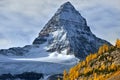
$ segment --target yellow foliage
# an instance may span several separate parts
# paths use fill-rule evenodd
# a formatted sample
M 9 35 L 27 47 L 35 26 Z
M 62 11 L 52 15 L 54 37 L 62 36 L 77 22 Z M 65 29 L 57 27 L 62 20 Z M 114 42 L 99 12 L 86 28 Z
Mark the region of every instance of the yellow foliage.
M 112 61 L 112 57 L 107 57 L 108 62 L 109 61 Z
M 99 54 L 101 54 L 107 52 L 109 50 L 109 46 L 106 44 L 105 44 L 99 48 L 98 53 Z
M 67 76 L 67 72 L 68 71 L 64 70 L 63 75 L 63 80 L 67 80 L 68 74 Z
M 97 54 L 91 54 L 87 56 L 86 59 L 87 64 L 92 60 L 96 58 L 97 58 Z
M 120 39 L 117 39 L 116 42 L 115 46 L 118 48 L 120 48 Z
M 86 76 L 87 73 L 92 71 L 92 68 L 91 67 L 88 67 L 84 68 L 84 73 Z
M 112 65 L 110 67 L 111 70 L 116 70 L 117 68 L 117 67 L 113 62 Z
M 102 54 L 103 52 L 103 47 L 100 47 L 98 51 L 98 54 Z
M 102 74 L 98 76 L 97 79 L 100 80 L 105 80 L 104 74 L 103 76 Z
M 72 74 L 74 71 L 72 67 L 69 71 L 69 74 Z
M 110 80 L 120 80 L 119 78 L 120 74 L 120 71 L 118 71 L 116 72 L 110 75 L 112 76 L 108 77 Z
M 110 52 L 108 51 L 113 50 L 116 48 L 113 46 L 109 47 L 109 46 L 105 44 L 103 45 L 99 48 L 98 53 L 88 55 L 84 61 L 82 61 L 70 69 L 68 73 L 67 72 L 65 69 L 63 75 L 63 80 L 106 80 L 109 76 L 110 78 L 111 73 L 120 69 L 120 67 L 117 67 L 119 66 L 113 63 L 110 65 L 110 64 L 108 65 L 104 65 L 108 63 L 104 62 L 102 64 L 100 63 L 102 65 L 96 65 L 99 60 L 97 62 L 96 60 L 100 58 L 98 57 L 102 57 L 100 55 L 106 52 Z M 119 48 L 120 48 L 120 40 L 117 39 L 116 43 L 116 47 Z M 106 56 L 106 58 L 108 62 L 112 62 L 112 57 L 110 56 Z M 110 55 L 109 53 L 108 55 Z M 93 65 L 95 66 L 92 66 Z
M 105 64 L 102 64 L 99 70 L 105 70 L 106 67 Z
M 79 77 L 80 73 L 79 75 L 79 71 L 76 71 L 75 75 L 75 79 Z
M 84 62 L 83 60 L 81 63 L 82 66 L 85 66 L 86 64 L 85 60 Z

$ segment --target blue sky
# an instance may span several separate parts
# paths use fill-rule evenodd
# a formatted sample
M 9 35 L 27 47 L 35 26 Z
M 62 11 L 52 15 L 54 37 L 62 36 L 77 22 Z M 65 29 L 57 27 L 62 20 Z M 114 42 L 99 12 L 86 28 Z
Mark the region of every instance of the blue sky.
M 32 44 L 33 40 L 38 36 L 38 34 L 40 31 L 48 21 L 54 14 L 60 6 L 61 5 L 66 2 L 69 1 L 70 1 L 81 14 L 84 18 L 86 18 L 88 25 L 91 29 L 93 33 L 97 36 L 101 38 L 109 41 L 112 43 L 114 43 L 117 38 L 120 38 L 120 0 L 0 0 L 0 49 L 6 48 L 13 47 L 23 46 L 28 44 Z

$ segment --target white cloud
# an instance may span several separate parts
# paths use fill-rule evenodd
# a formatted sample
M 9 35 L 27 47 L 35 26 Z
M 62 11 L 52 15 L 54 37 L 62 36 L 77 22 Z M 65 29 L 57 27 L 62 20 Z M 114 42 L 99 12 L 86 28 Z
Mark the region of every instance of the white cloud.
M 6 46 L 8 46 L 11 47 L 9 46 L 13 47 L 11 46 L 9 41 L 4 39 L 0 39 L 0 49 L 7 48 L 9 48 Z
M 38 34 L 41 29 L 53 15 L 60 6 L 62 4 L 67 1 L 70 1 L 76 8 L 86 19 L 93 32 L 94 33 L 99 37 L 103 38 L 113 43 L 115 40 L 115 39 L 120 37 L 119 33 L 120 35 L 120 16 L 120 6 L 119 8 L 120 1 L 118 0 L 0 0 L 0 34 L 4 35 L 4 37 L 1 37 L 0 40 L 0 48 L 7 48 L 13 46 L 23 46 L 23 45 L 32 43 L 33 40 Z M 17 35 L 14 35 L 15 34 Z

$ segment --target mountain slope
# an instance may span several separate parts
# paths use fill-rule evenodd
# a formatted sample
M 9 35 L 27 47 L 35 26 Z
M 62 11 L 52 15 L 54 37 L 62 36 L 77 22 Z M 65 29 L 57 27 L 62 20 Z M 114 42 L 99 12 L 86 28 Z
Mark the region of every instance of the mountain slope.
M 87 23 L 85 19 L 86 18 L 83 18 L 79 12 L 74 8 L 70 2 L 66 2 L 68 3 L 63 4 L 58 10 L 55 14 L 40 32 L 38 37 L 34 40 L 33 44 L 44 44 L 44 42 L 48 42 L 48 46 L 47 44 L 48 50 L 46 51 L 50 52 L 54 52 L 57 51 L 58 53 L 62 53 L 62 51 L 66 51 L 66 54 L 73 54 L 77 57 L 81 59 L 84 59 L 89 53 L 93 53 L 97 51 L 99 47 L 100 46 L 105 43 L 110 45 L 111 44 L 106 41 L 96 37 L 91 31 L 89 27 L 88 28 Z
M 63 71 L 63 69 L 68 69 L 74 65 L 80 60 L 84 59 L 89 53 L 92 53 L 98 50 L 98 47 L 105 43 L 109 45 L 110 45 L 110 43 L 106 41 L 96 37 L 91 31 L 87 24 L 86 20 L 82 17 L 78 11 L 74 8 L 70 2 L 66 2 L 66 3 L 62 5 L 51 19 L 40 32 L 39 35 L 34 41 L 32 45 L 27 45 L 23 47 L 16 47 L 8 49 L 4 49 L 0 50 L 0 63 L 1 61 L 0 68 L 0 74 L 9 73 L 18 74 L 16 73 L 29 72 L 41 72 L 47 75 L 58 73 L 62 73 Z
M 88 55 L 85 60 L 79 63 L 75 66 L 70 69 L 68 73 L 65 71 L 64 70 L 64 75 L 63 79 L 66 80 L 77 80 L 75 79 L 80 80 L 117 80 L 117 79 L 119 80 L 120 78 L 119 79 L 120 63 L 120 39 L 119 41 L 119 46 L 110 46 L 104 45 L 100 47 L 98 52 L 97 53 Z
M 78 58 L 80 59 L 84 59 L 89 53 L 93 53 L 97 51 L 99 47 L 100 46 L 105 43 L 110 45 L 110 43 L 106 41 L 96 37 L 91 31 L 89 27 L 87 24 L 86 20 L 81 15 L 73 6 L 70 2 L 66 2 L 59 8 L 55 14 L 48 22 L 43 28 L 40 32 L 38 37 L 33 41 L 33 45 L 28 45 L 22 48 L 20 48 L 20 47 L 0 50 L 0 54 L 12 56 L 24 56 L 35 55 L 31 52 L 31 48 L 33 48 L 33 46 L 40 46 L 44 45 L 40 52 L 49 53 L 56 52 L 60 54 L 66 54 L 64 55 L 70 54 L 74 55 Z M 36 53 L 36 56 L 39 56 L 39 53 L 34 52 Z M 35 49 L 38 47 L 34 47 Z
M 119 80 L 120 78 L 120 71 L 117 71 L 119 72 L 115 72 L 114 75 L 113 73 L 111 77 L 106 80 Z
M 58 73 L 62 73 L 64 69 L 68 69 L 73 66 L 79 61 L 78 59 L 73 56 L 75 55 L 69 55 L 59 54 L 56 52 L 51 53 L 47 52 L 46 53 L 46 49 L 44 49 L 46 45 L 35 45 L 31 46 L 27 46 L 27 50 L 28 49 L 30 50 L 25 54 L 21 56 L 14 56 L 13 54 L 9 53 L 8 56 L 5 56 L 1 55 L 0 58 L 0 74 L 5 74 L 9 73 L 16 74 L 20 74 L 24 72 L 32 72 L 43 73 L 45 75 L 50 75 Z

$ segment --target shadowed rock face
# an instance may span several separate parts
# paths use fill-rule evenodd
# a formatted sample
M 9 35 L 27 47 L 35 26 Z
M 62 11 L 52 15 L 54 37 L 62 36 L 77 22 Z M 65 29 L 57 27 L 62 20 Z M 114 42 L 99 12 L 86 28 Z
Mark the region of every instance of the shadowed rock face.
M 96 37 L 91 31 L 89 27 L 88 25 L 87 27 L 87 23 L 86 21 L 81 15 L 72 5 L 70 2 L 66 2 L 68 3 L 63 4 L 58 10 L 55 14 L 48 22 L 40 32 L 38 37 L 34 40 L 33 44 L 43 44 L 47 42 L 48 44 L 48 49 L 47 51 L 53 52 L 58 51 L 56 52 L 62 53 L 62 51 L 66 51 L 66 54 L 73 54 L 77 57 L 82 59 L 86 57 L 85 56 L 89 54 L 89 53 L 93 53 L 97 51 L 99 47 L 100 46 L 106 43 L 110 45 L 110 43 L 106 41 Z
M 47 48 L 46 51 L 47 52 L 57 52 L 61 54 L 65 54 L 69 55 L 74 54 L 77 58 L 82 59 L 84 59 L 89 53 L 93 53 L 97 51 L 99 47 L 100 46 L 106 43 L 110 45 L 110 43 L 106 41 L 96 37 L 91 31 L 88 25 L 87 24 L 86 20 L 81 15 L 72 5 L 70 2 L 66 2 L 59 8 L 55 14 L 48 22 L 43 28 L 40 32 L 38 37 L 33 41 L 33 45 L 28 45 L 24 47 L 16 47 L 8 49 L 4 49 L 0 50 L 0 54 L 10 56 L 23 56 L 28 53 L 30 52 L 31 48 L 33 48 L 33 46 L 40 46 L 45 44 L 46 46 L 43 47 Z
M 24 48 L 17 47 L 13 47 L 13 48 L 6 49 L 2 49 L 0 50 L 0 54 L 8 56 L 11 55 L 21 56 L 28 52 L 29 51 Z

